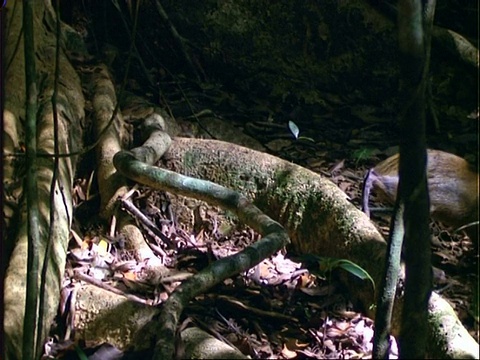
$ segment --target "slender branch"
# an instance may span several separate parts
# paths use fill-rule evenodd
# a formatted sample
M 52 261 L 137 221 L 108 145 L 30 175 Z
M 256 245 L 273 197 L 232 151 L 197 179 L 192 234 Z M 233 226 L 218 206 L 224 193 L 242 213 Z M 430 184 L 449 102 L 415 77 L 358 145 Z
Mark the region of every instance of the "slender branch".
M 170 247 L 173 247 L 173 244 L 171 240 L 161 232 L 159 228 L 146 216 L 130 201 L 121 199 L 120 201 L 122 206 L 129 212 L 139 221 L 145 226 L 149 229 L 159 238 Z
M 46 282 L 48 267 L 53 245 L 53 239 L 55 235 L 55 221 L 57 213 L 55 205 L 55 200 L 56 186 L 58 177 L 59 165 L 59 158 L 55 156 L 53 166 L 53 171 L 50 190 L 49 232 L 44 254 L 40 283 L 40 289 L 39 308 L 36 345 L 37 343 L 37 353 L 40 354 L 42 350 L 42 346 L 45 339 L 41 338 L 47 333 L 44 330 L 44 310 L 46 306 Z M 54 85 L 53 92 L 51 100 L 52 104 L 53 120 L 54 153 L 59 153 L 59 141 L 58 136 L 59 130 L 57 106 L 58 86 L 60 71 L 59 67 L 60 59 L 60 38 L 61 34 L 60 17 L 60 1 L 56 0 L 56 41 Z
M 113 286 L 94 278 L 79 271 L 75 271 L 74 276 L 76 279 L 84 281 L 103 289 L 109 291 L 118 295 L 122 295 L 129 300 L 139 303 L 147 305 L 153 305 L 153 300 L 146 299 L 123 291 Z
M 398 280 L 402 246 L 404 234 L 404 225 L 403 221 L 404 209 L 404 204 L 397 198 L 391 222 L 390 230 L 387 248 L 387 255 L 385 261 L 385 274 L 382 279 L 379 289 L 375 319 L 375 326 L 374 341 L 372 355 L 373 359 L 388 359 L 390 350 L 390 342 L 391 322 Z
M 33 21 L 33 0 L 23 0 L 23 16 L 24 38 L 25 65 L 26 87 L 26 123 L 25 127 L 26 161 L 27 174 L 26 179 L 26 190 L 28 237 L 27 276 L 27 281 L 22 351 L 23 358 L 28 359 L 36 359 L 35 348 L 35 333 L 37 321 L 38 299 L 39 256 L 38 251 L 40 239 L 39 238 L 39 214 L 38 199 L 37 176 L 37 143 L 36 139 L 37 135 L 36 117 L 37 113 L 37 94 L 34 38 Z

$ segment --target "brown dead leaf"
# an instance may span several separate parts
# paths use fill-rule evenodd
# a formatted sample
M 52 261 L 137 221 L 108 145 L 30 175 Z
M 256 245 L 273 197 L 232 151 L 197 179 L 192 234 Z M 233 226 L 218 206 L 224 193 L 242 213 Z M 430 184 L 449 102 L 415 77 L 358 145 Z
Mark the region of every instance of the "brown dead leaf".
M 283 347 L 281 353 L 286 359 L 293 359 L 297 357 L 297 352 L 289 349 L 286 343 Z

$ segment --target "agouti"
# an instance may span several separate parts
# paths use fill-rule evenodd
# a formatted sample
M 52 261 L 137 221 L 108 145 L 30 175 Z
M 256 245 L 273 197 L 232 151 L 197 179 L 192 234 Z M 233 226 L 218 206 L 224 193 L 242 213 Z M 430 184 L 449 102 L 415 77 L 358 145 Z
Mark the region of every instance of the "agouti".
M 453 154 L 437 150 L 427 150 L 427 177 L 430 199 L 430 210 L 432 218 L 455 228 L 478 221 L 479 175 L 469 164 L 466 160 Z M 364 180 L 362 199 L 362 209 L 368 216 L 370 212 L 368 204 L 370 192 L 373 189 L 379 197 L 379 199 L 393 204 L 396 196 L 398 181 L 398 166 L 399 154 L 395 154 L 381 162 L 367 173 Z M 475 246 L 478 238 L 478 224 L 465 229 Z

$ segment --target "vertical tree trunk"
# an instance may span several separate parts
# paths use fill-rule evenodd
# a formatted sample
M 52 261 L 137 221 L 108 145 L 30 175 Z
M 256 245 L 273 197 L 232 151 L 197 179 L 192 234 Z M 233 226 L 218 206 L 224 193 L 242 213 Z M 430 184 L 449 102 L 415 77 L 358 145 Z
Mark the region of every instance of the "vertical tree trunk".
M 26 265 L 28 237 L 27 236 L 25 204 L 23 200 L 22 176 L 16 164 L 24 164 L 25 160 L 22 156 L 13 157 L 7 156 L 4 164 L 5 186 L 14 193 L 19 201 L 6 209 L 7 216 L 8 236 L 5 240 L 7 252 L 10 256 L 4 284 L 4 337 L 5 354 L 7 359 L 23 359 L 21 348 L 23 335 L 23 323 L 25 307 Z M 25 115 L 25 62 L 23 49 L 22 22 L 22 2 L 7 2 L 7 33 L 5 37 L 6 50 L 4 126 L 4 154 L 18 153 L 23 139 Z M 51 6 L 46 2 L 36 1 L 33 4 L 35 44 L 37 63 L 38 99 L 39 110 L 37 114 L 37 154 L 53 153 L 53 116 L 51 102 L 54 81 L 55 49 L 55 20 Z M 46 274 L 45 305 L 42 318 L 44 326 L 41 338 L 45 338 L 57 310 L 60 288 L 63 277 L 72 211 L 71 191 L 77 157 L 64 157 L 59 160 L 59 175 L 55 190 L 55 214 L 56 220 L 51 256 L 48 260 L 48 270 Z M 61 153 L 68 153 L 78 150 L 81 146 L 84 99 L 77 74 L 62 51 L 60 58 L 60 76 L 64 79 L 60 82 L 57 107 L 59 118 L 59 148 Z M 38 204 L 40 212 L 39 226 L 40 240 L 39 248 L 40 256 L 39 273 L 43 265 L 43 255 L 47 244 L 49 229 L 50 204 L 49 200 L 54 161 L 52 157 L 43 157 L 38 159 Z

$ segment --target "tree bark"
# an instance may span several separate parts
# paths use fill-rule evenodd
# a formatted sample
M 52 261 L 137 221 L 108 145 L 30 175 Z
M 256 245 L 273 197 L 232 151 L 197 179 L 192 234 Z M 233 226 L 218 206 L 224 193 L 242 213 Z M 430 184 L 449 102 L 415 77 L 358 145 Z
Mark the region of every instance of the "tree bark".
M 13 196 L 10 200 L 7 222 L 9 227 L 6 248 L 11 254 L 4 282 L 4 340 L 6 359 L 21 359 L 22 331 L 25 307 L 26 261 L 28 240 L 27 236 L 25 204 L 23 200 L 16 202 Z M 25 61 L 23 51 L 21 32 L 22 22 L 22 3 L 18 1 L 7 3 L 7 20 L 9 24 L 9 32 L 6 36 L 6 57 L 9 66 L 6 70 L 4 119 L 6 128 L 4 154 L 18 153 L 22 139 L 20 134 L 24 133 L 25 105 Z M 76 157 L 65 157 L 60 159 L 58 180 L 54 199 L 55 203 L 56 219 L 52 251 L 52 255 L 48 260 L 46 277 L 45 304 L 43 320 L 42 339 L 46 337 L 48 328 L 52 322 L 57 310 L 61 284 L 63 277 L 72 211 L 71 193 L 76 161 Z M 37 154 L 52 154 L 54 149 L 53 142 L 53 116 L 51 104 L 55 58 L 55 38 L 54 27 L 47 27 L 46 23 L 54 23 L 53 11 L 44 2 L 36 1 L 34 5 L 34 27 L 37 61 L 37 74 L 42 74 L 39 89 L 39 111 L 37 115 Z M 57 108 L 59 117 L 59 148 L 62 153 L 70 153 L 80 148 L 83 131 L 81 125 L 84 118 L 84 100 L 78 76 L 63 52 L 60 58 L 60 73 L 64 81 L 60 81 Z M 40 270 L 43 265 L 43 256 L 48 238 L 50 203 L 50 188 L 53 171 L 53 157 L 38 158 L 38 184 L 40 217 L 39 221 L 40 231 Z M 15 164 L 24 162 L 24 158 L 20 155 L 16 157 L 7 157 L 4 164 L 5 174 L 17 199 L 23 199 L 22 177 Z M 20 46 L 15 46 L 20 40 Z

